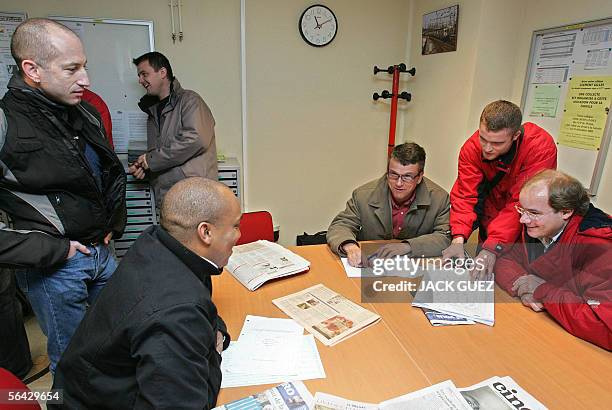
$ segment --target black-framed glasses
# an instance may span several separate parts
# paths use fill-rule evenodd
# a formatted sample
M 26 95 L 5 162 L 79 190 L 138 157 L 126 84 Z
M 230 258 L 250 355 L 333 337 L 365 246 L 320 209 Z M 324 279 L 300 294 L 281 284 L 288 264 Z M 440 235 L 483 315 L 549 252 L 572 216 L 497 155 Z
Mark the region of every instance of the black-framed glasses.
M 421 172 L 417 173 L 416 175 L 408 174 L 401 175 L 396 173 L 392 171 L 388 171 L 387 176 L 388 180 L 396 181 L 401 178 L 402 182 L 412 182 L 414 181 L 420 176 Z

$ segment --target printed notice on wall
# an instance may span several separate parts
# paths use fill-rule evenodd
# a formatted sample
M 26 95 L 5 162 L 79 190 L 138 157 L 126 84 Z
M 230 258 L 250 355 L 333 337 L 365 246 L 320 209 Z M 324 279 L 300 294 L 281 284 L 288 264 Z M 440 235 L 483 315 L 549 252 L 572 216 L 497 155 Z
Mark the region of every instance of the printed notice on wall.
M 534 86 L 533 99 L 529 116 L 549 117 L 554 118 L 556 115 L 559 103 L 561 91 L 561 86 L 554 84 L 542 84 Z
M 569 87 L 560 129 L 558 143 L 566 146 L 588 150 L 598 150 L 600 145 L 612 97 L 612 76 L 599 77 L 589 76 L 587 77 L 575 77 L 570 80 Z

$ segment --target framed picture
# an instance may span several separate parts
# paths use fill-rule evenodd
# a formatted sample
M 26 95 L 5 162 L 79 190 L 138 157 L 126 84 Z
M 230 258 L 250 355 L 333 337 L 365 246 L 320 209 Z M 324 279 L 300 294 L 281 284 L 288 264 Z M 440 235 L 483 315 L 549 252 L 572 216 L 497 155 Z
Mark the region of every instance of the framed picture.
M 458 19 L 459 4 L 452 6 L 423 15 L 422 34 L 422 55 L 434 54 L 446 52 L 456 51 L 457 45 Z

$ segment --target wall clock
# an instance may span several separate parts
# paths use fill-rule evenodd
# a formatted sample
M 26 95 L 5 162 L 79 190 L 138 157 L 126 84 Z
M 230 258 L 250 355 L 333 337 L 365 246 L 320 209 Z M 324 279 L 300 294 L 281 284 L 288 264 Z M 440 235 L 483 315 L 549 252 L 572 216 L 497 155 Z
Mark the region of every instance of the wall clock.
M 337 33 L 338 27 L 337 19 L 334 13 L 327 7 L 323 5 L 317 4 L 308 7 L 301 15 L 299 21 L 299 30 L 302 37 L 310 46 L 321 47 L 330 43 L 335 37 Z

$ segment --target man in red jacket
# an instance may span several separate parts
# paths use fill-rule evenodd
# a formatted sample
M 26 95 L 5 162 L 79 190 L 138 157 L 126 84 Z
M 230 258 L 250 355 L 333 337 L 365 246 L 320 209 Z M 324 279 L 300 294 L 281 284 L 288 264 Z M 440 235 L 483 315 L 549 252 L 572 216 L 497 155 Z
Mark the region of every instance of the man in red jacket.
M 82 101 L 85 101 L 90 104 L 99 112 L 102 119 L 103 127 L 107 138 L 112 148 L 114 148 L 112 136 L 112 121 L 110 112 L 107 105 L 104 101 L 99 95 L 88 89 L 83 89 Z
M 495 267 L 497 283 L 511 295 L 519 297 L 524 304 L 536 311 L 546 310 L 553 317 L 569 332 L 576 336 L 608 349 L 612 349 L 612 242 L 612 217 L 591 205 L 588 194 L 578 180 L 559 171 L 546 170 L 537 174 L 524 185 L 520 193 L 520 205 L 515 206 L 524 227 L 521 242 L 515 244 L 511 250 L 499 259 Z
M 497 257 L 509 249 L 519 236 L 520 228 L 519 218 L 513 206 L 518 202 L 519 189 L 527 179 L 542 169 L 556 168 L 557 160 L 557 150 L 553 139 L 549 133 L 533 123 L 526 123 L 521 125 L 522 115 L 519 107 L 509 101 L 500 100 L 488 104 L 481 113 L 479 129 L 465 142 L 460 151 L 458 165 L 458 176 L 450 194 L 451 206 L 450 220 L 452 239 L 451 245 L 443 251 L 443 258 L 464 258 L 464 244 L 475 229 L 479 227 L 479 243 L 481 250 L 477 257 L 476 269 L 472 273 L 474 277 L 481 279 L 491 274 Z

